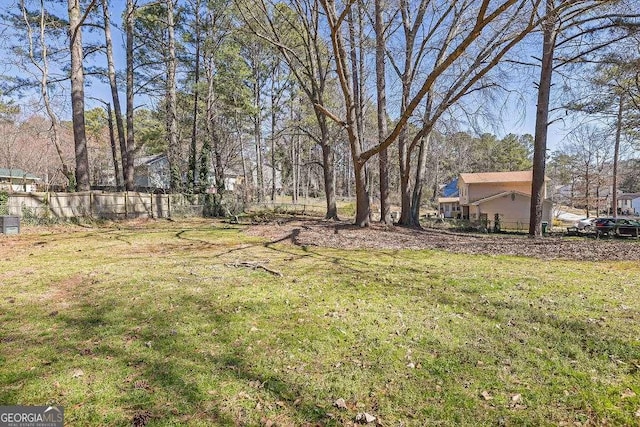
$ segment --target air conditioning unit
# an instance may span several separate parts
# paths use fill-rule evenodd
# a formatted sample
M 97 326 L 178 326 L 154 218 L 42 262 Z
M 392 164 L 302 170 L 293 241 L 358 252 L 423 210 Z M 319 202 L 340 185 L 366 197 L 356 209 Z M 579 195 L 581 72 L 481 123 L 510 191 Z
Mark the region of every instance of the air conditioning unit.
M 20 217 L 7 215 L 2 215 L 0 218 L 0 232 L 7 235 L 14 234 L 19 234 L 20 230 Z

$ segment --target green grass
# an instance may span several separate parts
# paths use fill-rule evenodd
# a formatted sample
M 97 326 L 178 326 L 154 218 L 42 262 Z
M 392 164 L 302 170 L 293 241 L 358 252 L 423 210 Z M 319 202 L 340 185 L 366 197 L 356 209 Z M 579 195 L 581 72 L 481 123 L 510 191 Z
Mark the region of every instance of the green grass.
M 152 425 L 346 425 L 361 411 L 375 415 L 385 426 L 410 425 L 639 425 L 640 421 L 640 268 L 637 262 L 591 262 L 543 261 L 518 257 L 458 255 L 439 251 L 347 251 L 314 247 L 296 247 L 247 237 L 238 229 L 214 221 L 195 220 L 182 222 L 151 221 L 88 228 L 60 227 L 0 238 L 0 404 L 64 405 L 66 425 L 129 425 L 145 418 Z M 241 266 L 242 262 L 259 263 L 283 276 Z M 333 406 L 338 397 L 346 400 L 347 410 Z

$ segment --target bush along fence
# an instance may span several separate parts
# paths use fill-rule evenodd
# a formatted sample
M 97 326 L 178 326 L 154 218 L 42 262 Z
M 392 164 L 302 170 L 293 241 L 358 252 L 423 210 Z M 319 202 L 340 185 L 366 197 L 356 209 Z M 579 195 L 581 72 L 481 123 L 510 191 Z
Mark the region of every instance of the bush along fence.
M 93 191 L 70 193 L 7 193 L 0 210 L 4 210 L 9 215 L 17 215 L 26 220 L 33 220 L 38 222 L 86 218 L 119 220 L 137 218 L 165 218 L 185 216 L 225 216 L 234 214 L 238 207 L 234 204 L 235 197 L 220 195 L 212 195 L 158 194 L 134 192 L 125 192 L 109 193 Z

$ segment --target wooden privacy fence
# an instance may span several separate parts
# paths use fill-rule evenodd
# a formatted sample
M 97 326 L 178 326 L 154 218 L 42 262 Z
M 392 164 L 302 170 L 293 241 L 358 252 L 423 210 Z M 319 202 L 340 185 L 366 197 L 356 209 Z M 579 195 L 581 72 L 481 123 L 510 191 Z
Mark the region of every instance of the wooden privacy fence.
M 37 218 L 45 218 L 50 217 L 63 219 L 88 217 L 105 219 L 152 218 L 167 218 L 172 216 L 193 215 L 203 215 L 203 205 L 191 201 L 182 194 L 159 194 L 132 192 L 125 192 L 109 193 L 89 191 L 90 192 L 62 193 L 11 193 L 8 197 L 7 206 L 9 215 L 25 216 L 30 215 Z

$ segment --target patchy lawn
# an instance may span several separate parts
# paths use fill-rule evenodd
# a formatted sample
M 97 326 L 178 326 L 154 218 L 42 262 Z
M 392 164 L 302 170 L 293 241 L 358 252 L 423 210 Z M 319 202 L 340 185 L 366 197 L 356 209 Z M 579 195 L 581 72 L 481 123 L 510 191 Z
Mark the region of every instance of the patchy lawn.
M 65 407 L 66 425 L 347 425 L 366 412 L 383 425 L 640 425 L 640 265 L 633 261 L 568 261 L 499 255 L 453 253 L 440 250 L 387 248 L 363 249 L 326 248 L 286 230 L 277 238 L 208 220 L 191 220 L 182 222 L 142 221 L 92 227 L 33 228 L 18 236 L 0 236 L 0 403 L 5 404 L 59 404 Z M 365 230 L 369 239 L 376 239 L 376 230 Z

